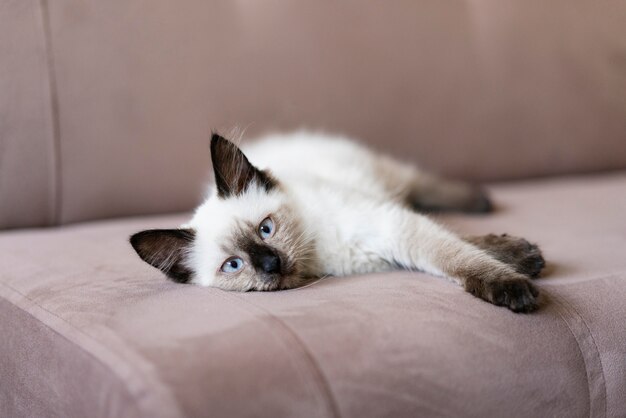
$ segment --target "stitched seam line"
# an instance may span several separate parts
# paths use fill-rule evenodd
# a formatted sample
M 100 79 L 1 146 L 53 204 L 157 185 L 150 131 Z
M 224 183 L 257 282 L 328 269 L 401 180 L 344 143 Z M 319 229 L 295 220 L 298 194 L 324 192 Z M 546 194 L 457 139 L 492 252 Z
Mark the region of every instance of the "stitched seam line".
M 53 198 L 52 212 L 49 218 L 49 223 L 53 225 L 59 225 L 61 221 L 61 212 L 62 208 L 61 201 L 62 197 L 61 154 L 59 103 L 56 76 L 56 69 L 53 54 L 49 8 L 47 0 L 40 0 L 46 55 L 48 78 L 50 94 L 50 106 L 52 118 L 53 137 L 52 156 L 53 173 L 52 178 L 53 190 L 51 194 Z
M 606 398 L 607 396 L 604 371 L 600 354 L 597 344 L 588 325 L 582 316 L 574 306 L 566 301 L 562 296 L 553 293 L 549 295 L 555 300 L 557 300 L 559 305 L 574 312 L 577 316 L 584 326 L 594 346 L 600 366 L 600 374 L 603 384 L 602 384 L 604 391 L 604 416 L 606 416 L 607 405 Z M 591 389 L 588 370 L 587 359 L 581 346 L 576 334 L 560 310 L 558 310 L 559 315 L 568 328 L 575 340 L 585 366 L 585 375 L 588 389 L 589 409 L 589 416 L 592 417 L 592 406 Z
M 330 388 L 328 381 L 320 368 L 319 363 L 304 343 L 288 325 L 269 311 L 262 307 L 238 296 L 226 293 L 219 295 L 226 299 L 234 300 L 239 303 L 242 303 L 259 311 L 268 316 L 272 322 L 285 332 L 300 348 L 305 357 L 305 361 L 309 364 L 308 368 L 313 371 L 314 378 L 317 382 L 317 386 L 321 391 L 323 396 L 327 402 L 328 409 L 332 417 L 336 418 L 340 418 L 339 408 L 335 398 Z
M 235 307 L 240 310 L 245 312 L 250 315 L 256 320 L 263 323 L 266 326 L 272 331 L 276 330 L 276 326 L 268 326 L 275 323 L 269 317 L 269 321 L 265 318 L 260 318 L 256 317 L 257 311 L 250 309 L 253 306 L 248 306 L 247 302 L 225 294 L 217 293 L 221 290 L 218 290 L 214 295 L 223 299 L 229 303 L 235 303 Z M 285 353 L 292 359 L 294 366 L 300 375 L 304 376 L 304 382 L 310 389 L 313 392 L 317 395 L 319 392 L 318 387 L 309 379 L 305 377 L 309 375 L 309 371 L 306 367 L 302 367 L 303 365 L 298 356 L 294 354 L 294 350 L 286 349 Z M 285 342 L 283 338 L 278 338 L 279 341 L 284 344 Z
M 599 348 L 591 331 L 587 323 L 584 318 L 576 308 L 573 304 L 568 303 L 563 297 L 559 295 L 558 298 L 565 302 L 578 316 L 581 321 L 585 327 L 590 338 L 594 346 L 595 350 L 597 354 L 600 367 L 600 374 L 603 382 L 604 394 L 604 417 L 607 413 L 607 396 L 606 385 L 605 374 Z
M 123 385 L 133 401 L 133 405 L 137 406 L 139 410 L 144 409 L 140 406 L 144 403 L 139 401 L 142 397 L 141 391 L 134 390 L 126 384 L 126 379 L 118 373 L 116 369 L 92 352 L 86 349 L 70 339 L 52 326 L 38 318 L 29 310 L 20 306 L 15 302 L 4 297 L 0 296 L 4 300 L 30 316 L 36 321 L 52 331 L 59 336 L 98 362 L 108 371 L 115 375 Z M 129 363 L 125 362 L 122 357 L 110 350 L 107 346 L 96 339 L 77 328 L 63 318 L 50 311 L 42 306 L 11 286 L 4 282 L 0 282 L 1 285 L 16 293 L 36 307 L 51 316 L 59 320 L 76 332 L 87 339 L 95 343 L 101 348 L 114 357 L 116 361 L 129 366 Z M 141 376 L 141 380 L 146 381 L 150 381 L 155 380 L 150 377 L 145 375 L 141 370 L 135 368 L 129 367 L 129 369 Z M 142 388 L 145 393 L 151 393 L 149 387 Z
M 588 373 L 587 368 L 586 359 L 575 332 L 573 330 L 564 316 L 560 309 L 556 310 L 570 332 L 575 341 L 582 360 L 585 367 L 585 374 L 586 386 L 588 390 L 588 398 L 589 412 L 589 416 L 591 416 L 591 392 Z M 558 304 L 564 307 L 564 305 L 560 300 Z M 556 296 L 552 295 L 553 299 L 556 300 Z

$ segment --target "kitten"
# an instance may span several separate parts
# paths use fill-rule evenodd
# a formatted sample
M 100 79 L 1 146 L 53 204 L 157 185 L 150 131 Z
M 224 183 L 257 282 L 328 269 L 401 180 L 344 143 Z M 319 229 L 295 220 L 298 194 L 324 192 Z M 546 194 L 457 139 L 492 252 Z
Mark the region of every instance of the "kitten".
M 140 257 L 175 281 L 238 291 L 286 289 L 296 287 L 326 275 L 339 276 L 392 270 L 402 268 L 421 271 L 450 278 L 475 296 L 518 312 L 528 312 L 537 308 L 538 291 L 528 278 L 538 276 L 544 264 L 540 249 L 523 239 L 504 235 L 461 238 L 418 212 L 422 210 L 453 210 L 469 212 L 486 212 L 491 210 L 490 201 L 480 189 L 465 184 L 442 179 L 373 152 L 346 139 L 302 132 L 294 134 L 270 136 L 245 148 L 246 155 L 236 145 L 215 133 L 211 140 L 211 154 L 215 177 L 215 186 L 210 197 L 198 207 L 190 222 L 177 229 L 141 231 L 129 239 Z

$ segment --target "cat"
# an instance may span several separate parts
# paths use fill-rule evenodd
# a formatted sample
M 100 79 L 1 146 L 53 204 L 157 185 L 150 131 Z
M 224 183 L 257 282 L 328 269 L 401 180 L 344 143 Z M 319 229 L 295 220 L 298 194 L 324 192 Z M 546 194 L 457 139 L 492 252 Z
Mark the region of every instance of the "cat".
M 175 281 L 236 291 L 267 291 L 298 287 L 324 276 L 339 276 L 404 269 L 417 270 L 451 279 L 479 298 L 517 312 L 529 312 L 537 309 L 539 292 L 529 278 L 538 277 L 545 263 L 539 248 L 522 238 L 503 235 L 460 237 L 428 218 L 423 212 L 437 210 L 472 212 L 490 212 L 493 206 L 482 188 L 441 178 L 377 153 L 349 139 L 304 131 L 291 134 L 271 135 L 242 149 L 217 133 L 212 134 L 210 147 L 215 180 L 210 196 L 197 208 L 191 220 L 177 229 L 145 230 L 133 235 L 129 240 L 139 257 Z

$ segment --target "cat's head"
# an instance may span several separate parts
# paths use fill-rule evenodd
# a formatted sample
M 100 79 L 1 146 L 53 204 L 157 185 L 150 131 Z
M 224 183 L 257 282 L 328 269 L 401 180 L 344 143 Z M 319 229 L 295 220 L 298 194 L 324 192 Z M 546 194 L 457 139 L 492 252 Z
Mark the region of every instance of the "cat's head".
M 132 246 L 143 260 L 162 271 L 171 279 L 178 282 L 213 286 L 228 290 L 274 290 L 296 287 L 306 282 L 314 274 L 316 257 L 313 239 L 304 226 L 287 190 L 269 171 L 256 169 L 236 145 L 214 133 L 211 140 L 211 154 L 215 178 L 215 187 L 212 194 L 196 211 L 187 227 L 179 229 L 147 230 L 134 234 L 130 239 Z

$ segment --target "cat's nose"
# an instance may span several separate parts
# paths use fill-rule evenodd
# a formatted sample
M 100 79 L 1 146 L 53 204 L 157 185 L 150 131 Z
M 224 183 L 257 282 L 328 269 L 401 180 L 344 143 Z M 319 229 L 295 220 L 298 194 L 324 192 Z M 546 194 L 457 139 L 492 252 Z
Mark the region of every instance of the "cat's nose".
M 264 272 L 270 274 L 280 273 L 280 258 L 276 255 L 272 254 L 262 255 L 261 262 L 261 267 Z

